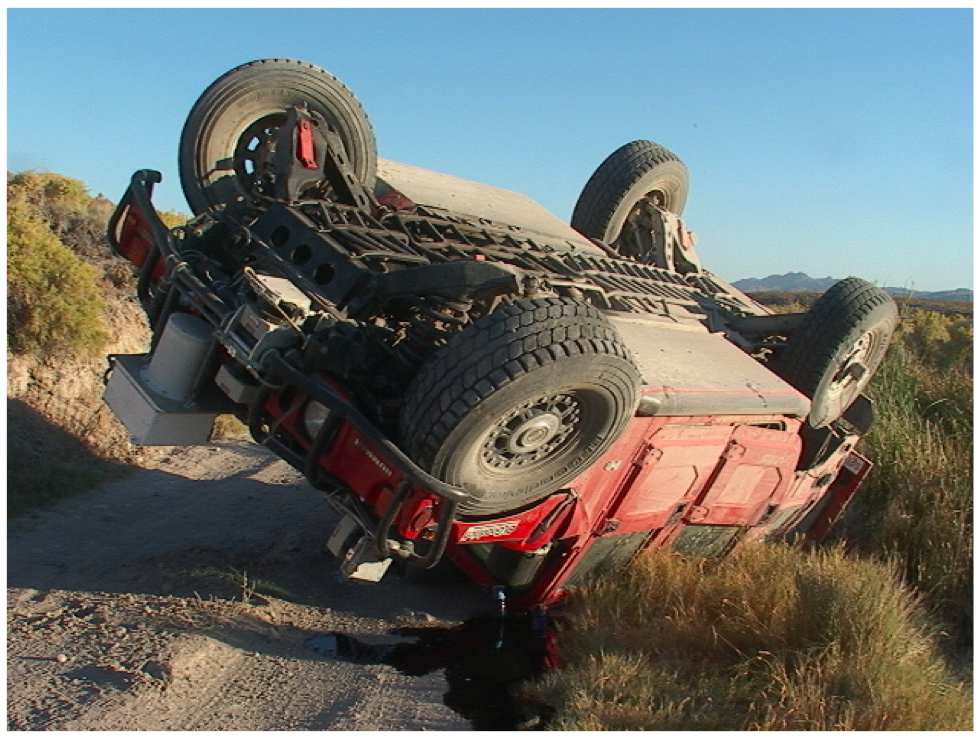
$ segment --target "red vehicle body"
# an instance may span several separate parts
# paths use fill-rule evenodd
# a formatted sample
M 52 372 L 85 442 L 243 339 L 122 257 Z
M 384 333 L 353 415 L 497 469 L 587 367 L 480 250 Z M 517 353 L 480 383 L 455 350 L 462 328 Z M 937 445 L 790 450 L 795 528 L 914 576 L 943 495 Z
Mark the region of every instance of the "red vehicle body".
M 207 203 L 213 184 L 194 189 L 199 216 L 180 230 L 164 228 L 150 201 L 158 173 L 137 172 L 110 225 L 111 244 L 139 270 L 138 292 L 155 331 L 151 353 L 114 357 L 105 399 L 142 444 L 203 444 L 216 413 L 234 413 L 247 423 L 254 438 L 304 473 L 342 516 L 327 544 L 348 576 L 378 581 L 393 562 L 424 571 L 446 558 L 481 586 L 505 588 L 510 606 L 521 609 L 552 604 L 570 589 L 619 568 L 648 546 L 699 556 L 721 556 L 750 540 L 822 536 L 849 501 L 872 465 L 854 448 L 872 421 L 871 403 L 861 394 L 894 328 L 891 303 L 855 281 L 844 286 L 863 300 L 859 323 L 847 312 L 845 345 L 807 387 L 805 357 L 792 382 L 774 371 L 795 335 L 812 342 L 813 324 L 841 313 L 829 300 L 816 313 L 775 316 L 703 269 L 693 251 L 692 237 L 671 209 L 671 186 L 645 187 L 639 198 L 666 225 L 641 247 L 566 236 L 559 246 L 521 206 L 509 221 L 444 207 L 411 194 L 412 176 L 423 179 L 419 194 L 448 187 L 450 200 L 471 185 L 411 173 L 398 188 L 395 164 L 369 188 L 343 156 L 356 137 L 312 136 L 317 116 L 287 104 L 261 136 L 240 124 L 231 141 L 249 164 L 235 170 L 242 182 L 266 165 L 272 174 L 237 203 Z M 417 273 L 423 303 L 438 307 L 439 338 L 422 358 L 484 324 L 498 311 L 561 310 L 578 303 L 600 306 L 590 321 L 605 322 L 631 351 L 640 381 L 620 425 L 591 444 L 575 470 L 535 493 L 515 500 L 469 491 L 478 478 L 452 475 L 406 450 L 414 424 L 403 383 L 390 391 L 376 357 L 400 357 L 409 335 L 399 311 Z M 575 424 L 591 409 L 570 391 L 568 396 L 547 396 L 547 407 L 524 401 L 524 416 L 483 433 L 482 463 L 520 482 L 520 465 L 535 472 L 552 450 L 562 451 L 581 436 Z M 348 277 L 342 259 L 310 268 L 320 240 L 335 251 L 366 235 L 391 251 L 350 251 L 361 272 L 352 272 L 342 300 L 331 296 Z M 523 296 L 490 300 L 470 317 L 452 313 L 443 283 L 458 278 L 470 308 L 517 273 Z M 837 408 L 824 420 L 815 417 L 818 396 Z M 653 166 L 660 179 L 677 171 L 670 158 Z M 358 352 L 382 329 L 384 349 Z M 333 221 L 313 229 L 310 213 L 329 213 Z M 452 258 L 434 256 L 433 245 L 452 248 Z M 430 242 L 419 236 L 424 229 L 443 230 Z M 868 326 L 864 313 L 888 314 Z M 513 235 L 525 240 L 508 253 Z M 485 399 L 466 412 L 479 414 Z

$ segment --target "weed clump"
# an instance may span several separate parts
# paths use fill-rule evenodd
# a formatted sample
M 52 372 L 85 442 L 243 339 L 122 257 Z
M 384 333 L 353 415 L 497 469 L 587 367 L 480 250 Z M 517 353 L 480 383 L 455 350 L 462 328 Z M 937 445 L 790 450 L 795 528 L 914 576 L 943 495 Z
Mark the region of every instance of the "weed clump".
M 969 639 L 972 625 L 973 495 L 973 460 L 972 322 L 968 318 L 943 316 L 934 312 L 915 312 L 905 318 L 886 359 L 871 382 L 870 393 L 876 400 L 876 422 L 865 441 L 866 453 L 876 463 L 840 533 L 864 554 L 898 562 L 905 582 L 925 594 L 934 613 L 947 622 L 963 641 Z
M 663 551 L 647 551 L 625 574 L 587 588 L 573 603 L 573 627 L 560 645 L 568 664 L 540 685 L 545 698 L 560 707 L 554 730 L 948 730 L 972 728 L 972 704 L 968 693 L 951 677 L 933 645 L 933 635 L 923 619 L 920 604 L 888 565 L 849 558 L 839 549 L 814 553 L 787 546 L 753 545 L 725 560 L 692 560 Z

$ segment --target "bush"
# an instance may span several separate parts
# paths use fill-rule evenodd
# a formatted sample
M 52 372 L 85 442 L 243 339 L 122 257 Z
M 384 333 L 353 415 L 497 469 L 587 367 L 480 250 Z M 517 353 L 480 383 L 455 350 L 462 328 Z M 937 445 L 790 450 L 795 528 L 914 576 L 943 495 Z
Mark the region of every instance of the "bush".
M 972 627 L 973 491 L 973 464 L 972 323 L 961 317 L 950 317 L 931 312 L 917 312 L 906 317 L 896 339 L 869 389 L 876 402 L 876 422 L 865 442 L 866 452 L 876 465 L 857 498 L 842 534 L 865 553 L 897 561 L 908 583 L 926 594 L 936 614 L 948 621 L 961 638 L 967 638 Z
M 144 339 L 144 320 L 134 301 L 135 279 L 131 264 L 111 251 L 105 232 L 115 205 L 101 196 L 91 197 L 82 181 L 54 173 L 29 171 L 8 176 L 8 348 L 16 357 L 8 358 L 8 423 L 19 432 L 8 440 L 8 513 L 14 515 L 79 491 L 126 471 L 125 467 L 105 459 L 128 460 L 135 456 L 126 431 L 101 404 L 103 357 L 110 333 L 130 346 Z M 187 220 L 178 214 L 167 213 L 170 222 Z
M 559 707 L 554 730 L 948 730 L 972 728 L 972 705 L 969 693 L 948 675 L 917 602 L 887 565 L 845 557 L 842 550 L 809 553 L 788 546 L 754 545 L 725 560 L 690 560 L 661 550 L 644 553 L 623 575 L 589 587 L 573 601 L 572 628 L 559 644 L 568 664 L 548 677 L 539 688 L 544 697 Z
M 164 225 L 171 229 L 182 226 L 188 222 L 190 218 L 181 212 L 172 210 L 166 210 L 157 212 Z
M 26 171 L 8 175 L 8 203 L 20 203 L 48 225 L 57 238 L 79 256 L 87 261 L 99 264 L 107 259 L 115 259 L 106 236 L 107 225 L 116 205 L 102 196 L 91 197 L 84 183 L 76 179 L 50 172 Z M 170 229 L 188 222 L 188 217 L 176 211 L 164 211 L 159 214 L 162 220 Z
M 28 171 L 8 175 L 8 346 L 16 353 L 50 357 L 61 353 L 81 357 L 97 356 L 103 351 L 107 339 L 103 318 L 104 299 L 112 295 L 131 296 L 133 292 L 132 266 L 112 253 L 106 235 L 107 225 L 115 205 L 101 196 L 91 197 L 82 181 L 55 173 Z M 167 210 L 160 216 L 170 226 L 186 223 L 187 218 L 179 213 Z
M 99 272 L 83 262 L 54 235 L 46 223 L 31 211 L 25 202 L 12 198 L 8 200 L 7 227 L 8 347 L 16 353 L 49 356 L 60 353 L 76 356 L 94 356 L 102 352 L 108 339 L 102 315 L 102 300 L 98 290 Z
M 92 198 L 81 181 L 54 173 L 28 171 L 8 176 L 8 203 L 16 203 L 26 206 L 30 212 L 48 225 L 54 235 L 77 255 L 87 259 L 103 258 L 108 256 L 108 246 L 105 236 L 106 226 L 113 205 L 103 198 Z

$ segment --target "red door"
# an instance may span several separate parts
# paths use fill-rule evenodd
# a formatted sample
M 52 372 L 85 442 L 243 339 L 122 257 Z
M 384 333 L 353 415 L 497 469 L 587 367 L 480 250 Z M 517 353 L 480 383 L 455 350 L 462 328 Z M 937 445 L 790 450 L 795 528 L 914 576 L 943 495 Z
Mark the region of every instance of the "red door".
M 796 465 L 801 455 L 802 443 L 798 433 L 742 424 L 736 427 L 721 454 L 719 465 L 708 485 L 685 514 L 685 520 L 693 524 L 747 526 L 754 525 L 766 512 L 779 503 L 793 481 Z
M 717 467 L 719 459 L 728 446 L 734 428 L 726 425 L 683 424 L 669 424 L 662 427 L 649 437 L 634 459 L 632 476 L 627 477 L 617 503 L 609 509 L 607 517 L 616 523 L 615 531 L 619 533 L 658 529 L 673 523 L 708 483 Z

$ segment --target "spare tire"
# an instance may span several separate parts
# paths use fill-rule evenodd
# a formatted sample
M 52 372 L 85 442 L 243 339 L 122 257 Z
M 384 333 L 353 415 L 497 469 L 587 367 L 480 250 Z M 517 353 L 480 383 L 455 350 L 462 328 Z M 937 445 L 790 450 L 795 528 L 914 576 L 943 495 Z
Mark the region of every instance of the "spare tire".
M 263 189 L 263 167 L 271 156 L 270 146 L 290 107 L 305 107 L 318 114 L 336 131 L 343 143 L 349 163 L 357 178 L 369 190 L 373 187 L 376 171 L 376 146 L 373 132 L 365 112 L 356 98 L 337 78 L 319 67 L 293 59 L 265 59 L 246 64 L 229 71 L 207 88 L 194 105 L 184 125 L 179 145 L 179 169 L 184 195 L 196 215 L 217 207 L 241 204 L 251 194 Z
M 807 423 L 815 429 L 823 428 L 840 418 L 865 388 L 884 357 L 899 319 L 897 306 L 892 298 L 883 290 L 859 278 L 847 278 L 836 283 L 816 301 L 807 313 L 801 326 L 791 336 L 779 355 L 770 364 L 771 369 L 811 399 L 811 408 Z
M 596 170 L 586 184 L 575 205 L 571 219 L 571 226 L 587 237 L 611 244 L 616 241 L 634 207 L 643 199 L 651 199 L 655 205 L 680 216 L 689 194 L 689 176 L 687 168 L 677 156 L 662 146 L 650 141 L 640 140 L 628 143 L 610 154 Z
M 585 470 L 611 446 L 634 413 L 639 397 L 640 376 L 627 347 L 605 317 L 590 304 L 566 298 L 531 299 L 503 306 L 457 334 L 428 359 L 410 385 L 401 417 L 401 440 L 412 458 L 430 473 L 473 494 L 477 501 L 459 506 L 461 515 L 484 516 L 515 510 L 546 497 Z

